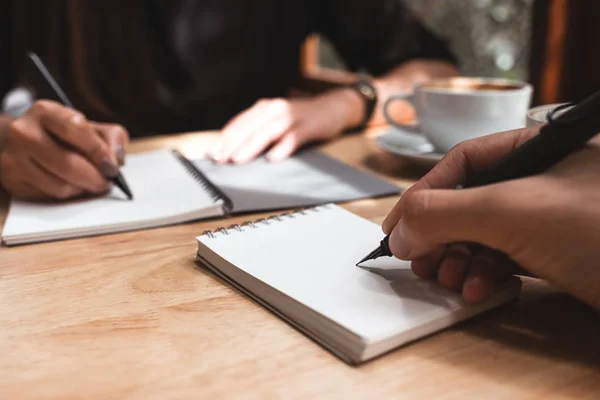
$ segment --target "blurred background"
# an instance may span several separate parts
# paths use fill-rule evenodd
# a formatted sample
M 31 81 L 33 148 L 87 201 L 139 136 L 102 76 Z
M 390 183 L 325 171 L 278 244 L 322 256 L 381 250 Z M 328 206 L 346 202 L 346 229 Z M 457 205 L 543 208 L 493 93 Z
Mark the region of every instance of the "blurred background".
M 473 75 L 527 80 L 531 30 L 531 19 L 533 0 L 403 0 L 412 9 L 431 30 L 448 40 L 452 49 L 459 59 L 461 70 L 468 75 Z M 318 39 L 318 56 L 320 65 L 330 68 L 345 70 L 345 66 L 329 43 L 323 38 Z
M 430 29 L 448 41 L 459 62 L 463 75 L 509 78 L 530 81 L 534 87 L 532 105 L 547 104 L 579 100 L 600 87 L 600 54 L 597 50 L 597 41 L 600 37 L 600 25 L 597 20 L 600 13 L 600 1 L 588 0 L 403 0 Z M 347 69 L 325 38 L 315 36 L 308 41 L 304 55 L 304 69 L 316 71 L 316 78 L 341 80 Z

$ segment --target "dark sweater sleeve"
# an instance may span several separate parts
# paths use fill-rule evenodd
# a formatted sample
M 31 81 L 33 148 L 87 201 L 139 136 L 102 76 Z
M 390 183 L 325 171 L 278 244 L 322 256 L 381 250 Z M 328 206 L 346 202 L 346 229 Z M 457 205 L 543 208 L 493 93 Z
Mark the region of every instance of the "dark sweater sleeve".
M 11 33 L 10 2 L 6 1 L 0 1 L 0 103 L 8 91 L 12 89 L 15 84 L 15 75 L 13 69 L 13 63 L 11 45 Z
M 456 60 L 444 40 L 427 29 L 406 6 L 402 0 L 317 0 L 319 4 L 315 29 L 329 39 L 351 70 L 366 69 L 373 75 L 380 75 L 405 62 L 414 59 L 429 59 L 444 60 L 456 65 Z

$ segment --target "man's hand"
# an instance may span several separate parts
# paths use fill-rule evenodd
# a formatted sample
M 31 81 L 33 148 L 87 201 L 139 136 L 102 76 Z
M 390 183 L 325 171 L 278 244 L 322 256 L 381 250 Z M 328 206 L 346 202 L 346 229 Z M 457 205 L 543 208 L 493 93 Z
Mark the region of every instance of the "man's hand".
M 110 186 L 109 178 L 114 177 L 118 172 L 118 165 L 124 162 L 125 149 L 128 142 L 128 132 L 119 125 L 89 122 L 82 114 L 53 101 L 41 100 L 36 102 L 24 116 L 11 122 L 6 130 L 4 146 L 0 153 L 0 184 L 15 197 L 34 199 L 66 199 L 86 194 L 97 194 L 108 190 Z
M 462 293 L 466 301 L 477 302 L 484 301 L 492 294 L 496 285 L 511 274 L 529 273 L 554 283 L 600 309 L 600 181 L 600 144 L 594 140 L 583 149 L 568 157 L 544 174 L 476 188 L 453 190 L 456 185 L 464 182 L 469 171 L 484 169 L 538 132 L 539 127 L 525 129 L 500 133 L 465 142 L 452 149 L 436 167 L 404 194 L 382 225 L 384 232 L 390 235 L 390 248 L 396 257 L 412 261 L 413 272 L 426 279 L 437 279 L 442 286 Z
M 211 156 L 217 162 L 224 163 L 228 162 L 243 163 L 250 161 L 272 146 L 265 157 L 271 161 L 281 160 L 289 156 L 302 145 L 311 142 L 330 139 L 340 135 L 344 129 L 361 122 L 364 106 L 359 96 L 350 89 L 340 89 L 310 99 L 278 99 L 260 100 L 253 106 L 232 119 L 223 129 L 219 147 Z

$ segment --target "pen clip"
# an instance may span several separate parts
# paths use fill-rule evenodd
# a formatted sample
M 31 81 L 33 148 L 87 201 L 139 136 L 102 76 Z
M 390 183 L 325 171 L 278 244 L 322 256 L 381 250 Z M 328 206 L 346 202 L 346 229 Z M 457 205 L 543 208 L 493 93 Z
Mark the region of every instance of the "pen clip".
M 600 104 L 600 89 L 597 89 L 578 102 L 569 102 L 561 105 L 549 111 L 546 116 L 549 125 L 565 126 L 566 125 L 578 123 L 592 115 L 597 116 L 597 111 Z M 565 110 L 563 114 L 557 115 L 558 112 Z
M 578 121 L 584 117 L 584 115 L 576 115 L 570 119 L 557 121 L 554 117 L 556 113 L 562 110 L 572 107 L 576 106 L 576 102 L 568 102 L 548 111 L 546 118 L 549 124 L 564 125 L 569 123 L 573 123 Z

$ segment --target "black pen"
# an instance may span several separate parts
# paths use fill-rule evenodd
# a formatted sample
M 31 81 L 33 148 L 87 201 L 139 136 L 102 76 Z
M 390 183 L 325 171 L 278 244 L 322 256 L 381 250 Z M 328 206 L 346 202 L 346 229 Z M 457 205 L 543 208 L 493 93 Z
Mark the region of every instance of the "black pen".
M 539 134 L 526 142 L 485 170 L 470 175 L 465 183 L 457 187 L 457 189 L 476 187 L 537 174 L 543 172 L 583 146 L 600 131 L 600 90 L 595 92 L 577 104 L 568 103 L 548 113 L 547 117 L 548 123 L 541 127 Z M 357 266 L 365 261 L 384 256 L 393 257 L 389 247 L 389 234 L 381 241 L 380 246 L 358 262 Z M 555 117 L 559 111 L 563 111 L 563 113 Z
M 64 92 L 52 76 L 40 58 L 35 53 L 29 52 L 28 58 L 39 75 L 39 79 L 37 83 L 36 88 L 42 96 L 38 96 L 59 102 L 68 107 L 74 109 L 72 104 Z M 129 200 L 133 200 L 133 195 L 122 174 L 119 172 L 116 176 L 107 178 L 110 180 L 126 194 Z

